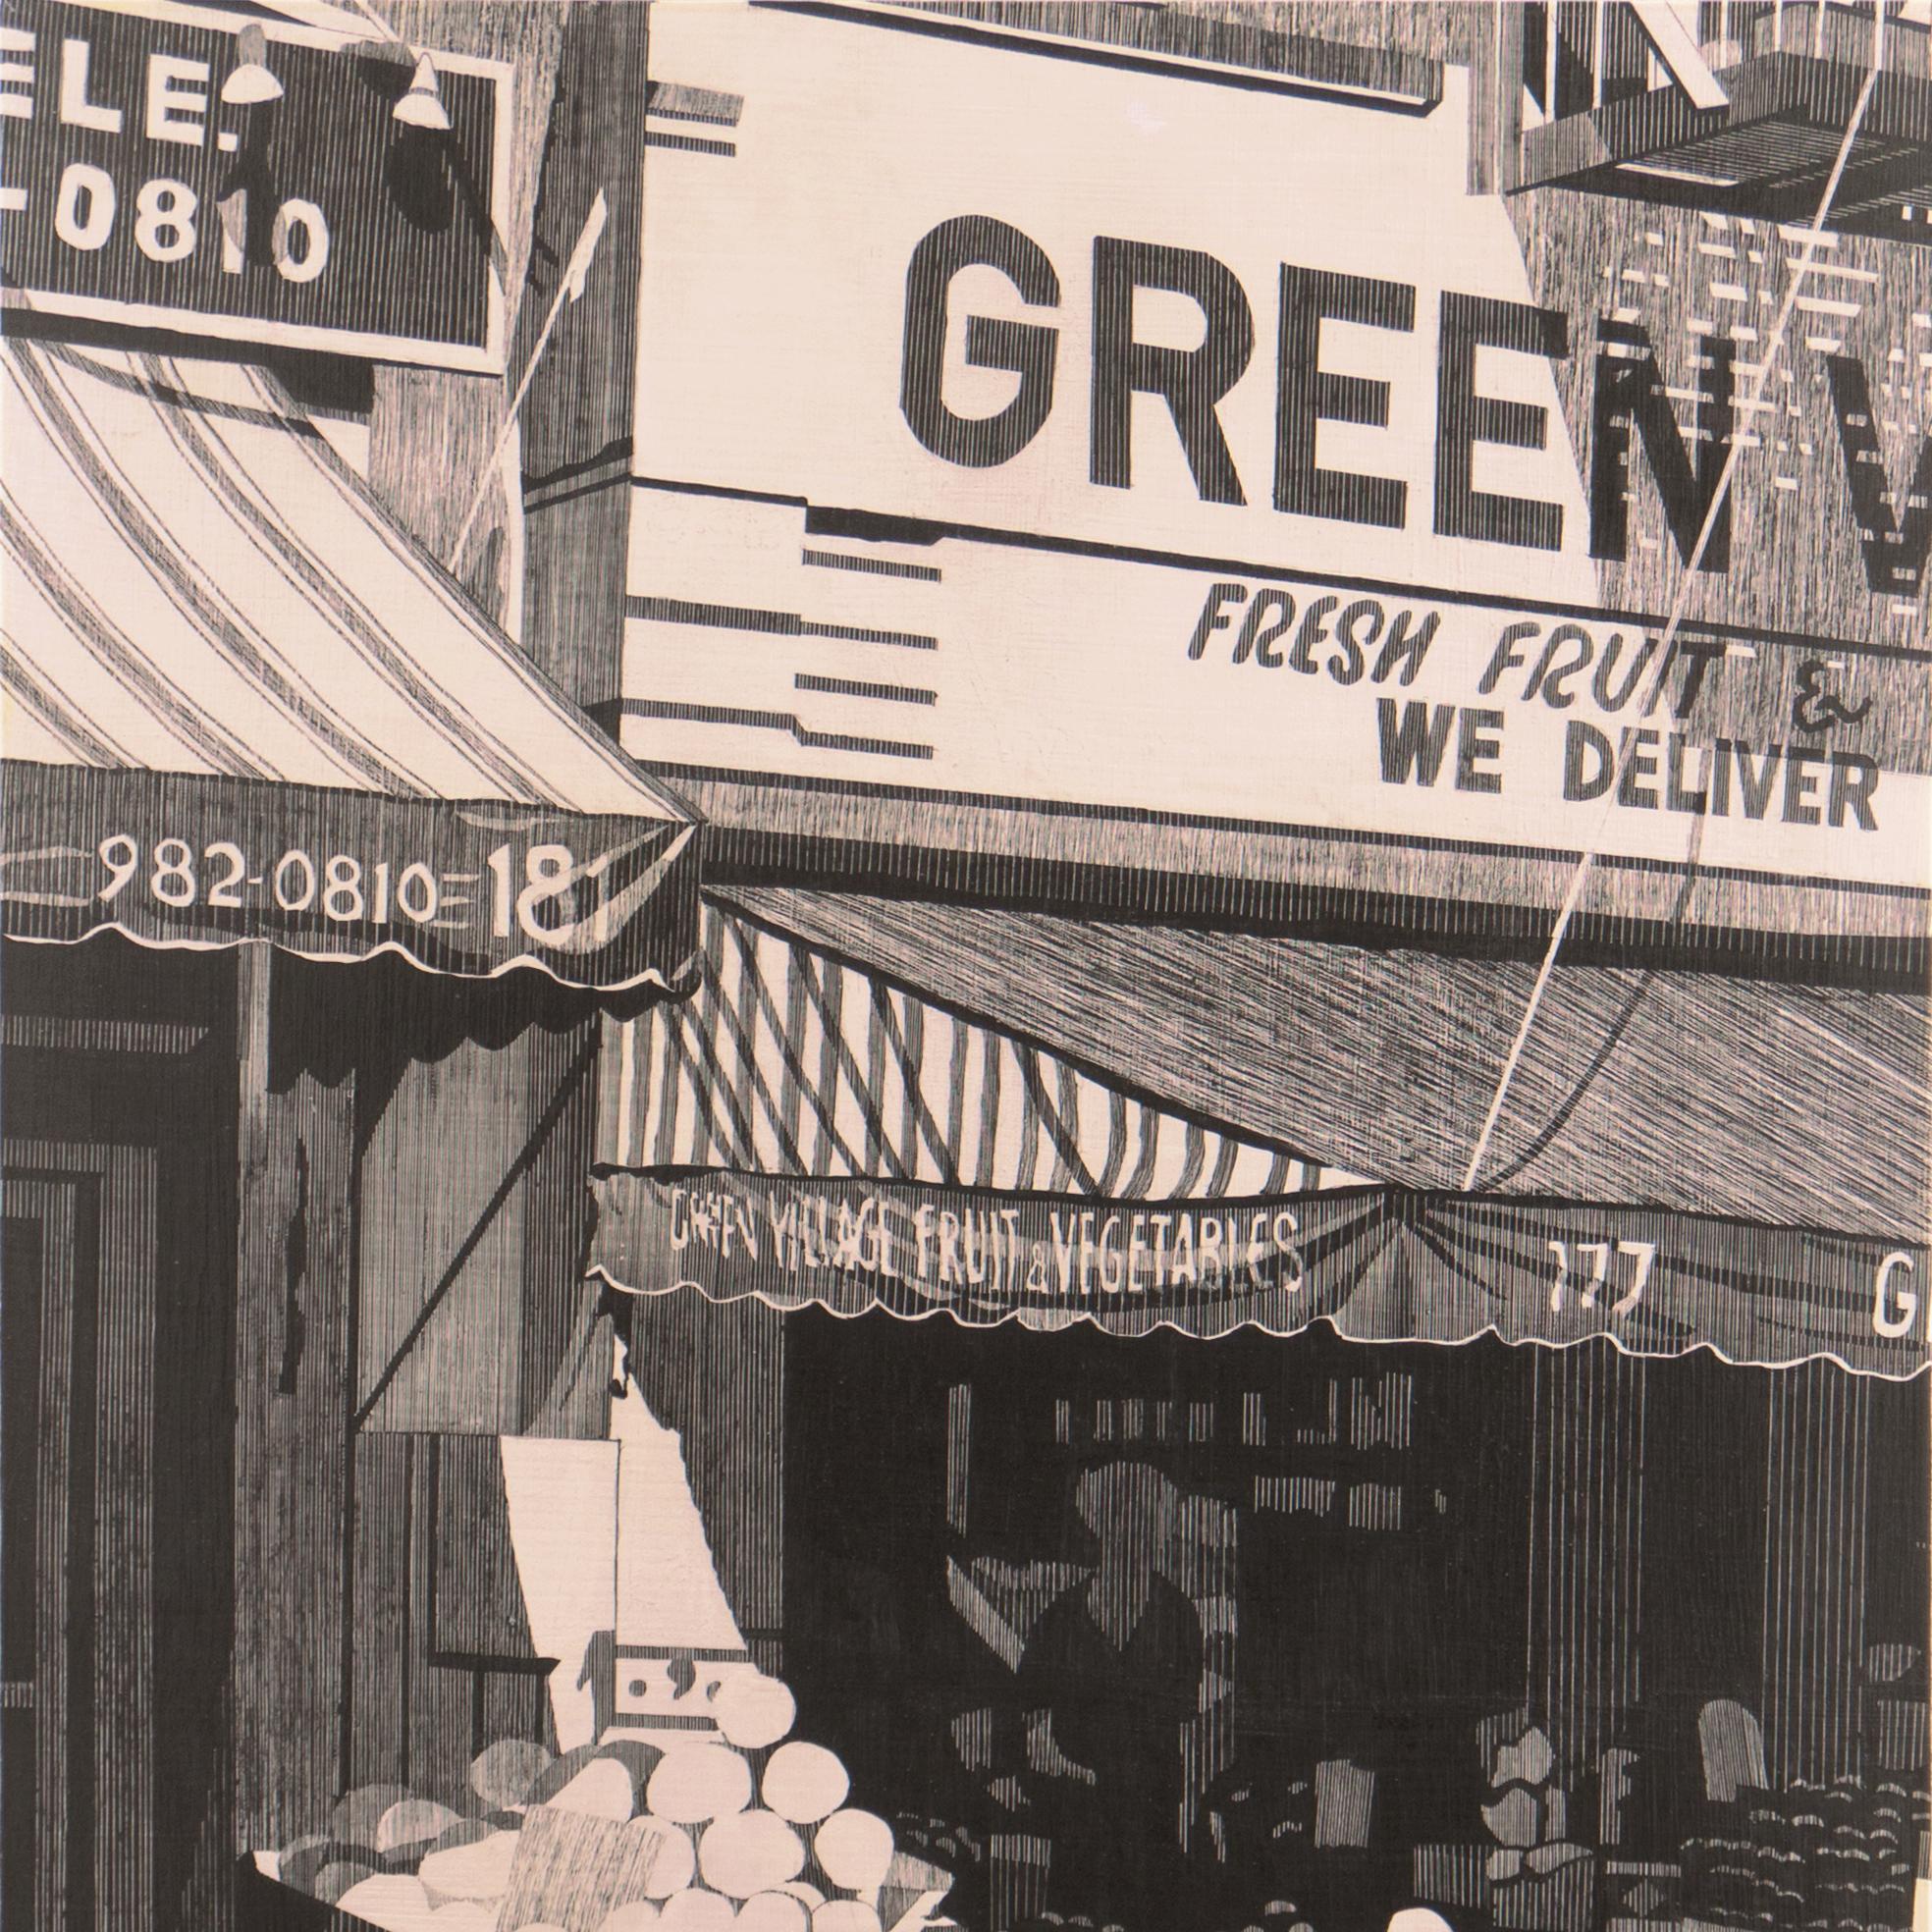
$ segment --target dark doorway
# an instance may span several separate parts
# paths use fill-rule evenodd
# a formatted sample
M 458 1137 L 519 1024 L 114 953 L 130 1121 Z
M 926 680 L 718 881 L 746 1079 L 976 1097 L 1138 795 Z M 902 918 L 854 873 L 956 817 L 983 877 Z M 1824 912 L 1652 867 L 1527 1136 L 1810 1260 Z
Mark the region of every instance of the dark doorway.
M 44 1248 L 40 1223 L 33 1215 L 9 1213 L 4 1220 L 4 1248 L 0 1250 L 0 1840 L 9 1850 L 0 1869 L 0 1920 L 13 1925 L 33 1924 L 35 1876 L 40 1862 L 35 1821 L 40 1808 L 36 1771 L 36 1713 L 37 1654 L 35 1557 L 39 1496 L 41 1283 Z
M 61 1161 L 71 1151 L 8 1146 L 4 1275 L 0 1288 L 0 1348 L 4 1348 L 4 1463 L 0 1463 L 4 1504 L 5 1758 L 0 1767 L 8 1848 L 4 1900 L 9 1921 L 52 1928 L 93 1928 L 120 1901 L 101 1897 L 102 1798 L 113 1814 L 117 1793 L 103 1790 L 96 1714 L 116 1688 L 112 1653 L 104 1643 L 97 1587 L 103 1544 L 119 1542 L 96 1506 L 102 1478 L 113 1481 L 116 1470 L 102 1471 L 100 1293 L 102 1174 Z M 151 1286 L 151 1258 L 130 1256 L 132 1275 Z M 114 1817 L 125 1831 L 136 1820 Z

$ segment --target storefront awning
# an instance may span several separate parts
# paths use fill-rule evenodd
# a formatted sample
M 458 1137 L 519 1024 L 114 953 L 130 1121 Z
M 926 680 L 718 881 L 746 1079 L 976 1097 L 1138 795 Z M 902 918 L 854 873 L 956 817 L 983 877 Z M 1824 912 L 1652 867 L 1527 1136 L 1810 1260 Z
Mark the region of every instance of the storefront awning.
M 1251 1325 L 1283 1336 L 1324 1320 L 1351 1340 L 1461 1343 L 1483 1335 L 1559 1345 L 1605 1337 L 1630 1354 L 1670 1356 L 1706 1346 L 1733 1363 L 1780 1368 L 1822 1358 L 1858 1372 L 1905 1379 L 1928 1366 L 1918 1293 L 1928 1277 L 1926 1249 L 1637 1208 L 1352 1188 L 1299 1196 L 1130 1201 L 700 1171 L 678 1175 L 617 1173 L 601 1180 L 593 1270 L 637 1294 L 694 1288 L 721 1302 L 754 1296 L 780 1310 L 818 1304 L 845 1316 L 879 1309 L 913 1318 L 942 1312 L 973 1325 L 1012 1319 L 1042 1329 L 1085 1322 L 1129 1336 L 1163 1326 L 1204 1338 Z
M 1419 1191 L 1460 1190 L 1537 973 L 1537 961 L 1118 923 L 853 894 L 732 886 L 717 896 L 763 924 L 970 1012 L 994 1013 L 1017 1033 L 1259 1136 L 1281 1135 L 1319 1161 Z M 1932 1014 L 1920 993 L 1768 981 L 1736 975 L 1558 961 L 1474 1185 L 1481 1193 L 1622 1203 L 1784 1226 L 1837 1229 L 1912 1243 L 1926 1240 Z
M 12 340 L 0 345 L 0 692 L 5 779 L 0 854 L 0 915 L 9 938 L 71 941 L 111 926 L 146 943 L 208 946 L 263 938 L 309 956 L 356 956 L 393 947 L 427 967 L 476 976 L 530 963 L 570 984 L 608 987 L 677 979 L 695 936 L 695 834 L 690 815 L 587 723 L 410 539 L 271 377 L 245 365 Z
M 703 910 L 702 981 L 691 998 L 604 1027 L 597 1162 L 608 1169 L 731 1168 L 777 1174 L 837 1176 L 1134 1199 L 1312 1190 L 1360 1178 L 1320 1168 L 1286 1143 L 1246 1135 L 1103 1079 L 1031 1041 L 910 993 L 902 986 L 708 903 Z
M 1373 1182 L 1125 1085 L 1106 1071 L 914 990 L 901 979 L 719 905 L 705 906 L 702 985 L 692 999 L 605 1026 L 593 1273 L 634 1294 L 693 1288 L 720 1302 L 755 1296 L 771 1305 L 1056 1327 L 1083 1320 L 1123 1335 L 1164 1326 L 1206 1337 L 1248 1325 L 1284 1335 L 1322 1319 L 1355 1340 L 1573 1342 L 1602 1335 L 1633 1354 L 1672 1355 L 1706 1346 L 1735 1363 L 1779 1366 L 1825 1358 L 1859 1372 L 1907 1377 L 1925 1366 L 1928 1255 L 1921 1238 L 1859 1231 L 1855 1222 L 1795 1227 L 1576 1188 L 1519 1196 Z M 1089 1008 L 1121 1046 L 1160 1034 L 1170 1080 L 1244 1044 L 1215 1047 L 1212 975 L 1191 983 L 1202 1007 L 1183 1025 L 1177 978 L 1118 972 L 1111 1003 L 1076 982 L 1022 978 L 1037 962 L 986 953 L 968 971 L 1004 979 L 1007 1012 Z M 1339 1082 L 1368 1072 L 1309 1056 L 1271 1108 L 1276 1120 L 1330 1118 Z M 1431 1086 L 1411 1075 L 1419 1095 L 1385 1094 L 1385 1132 L 1420 1118 Z M 1254 1018 L 1289 1031 L 1288 1010 L 1263 1006 Z M 1702 1046 L 1687 1041 L 1682 1064 L 1694 1071 Z M 940 908 L 903 906 L 905 922 Z

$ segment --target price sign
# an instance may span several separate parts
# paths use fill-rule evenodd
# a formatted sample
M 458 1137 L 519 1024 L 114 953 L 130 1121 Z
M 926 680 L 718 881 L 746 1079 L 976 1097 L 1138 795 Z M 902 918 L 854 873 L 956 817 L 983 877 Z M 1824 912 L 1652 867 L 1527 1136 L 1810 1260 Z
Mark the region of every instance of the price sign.
M 192 333 L 496 373 L 504 366 L 504 297 L 492 241 L 505 193 L 510 72 L 503 64 L 434 53 L 435 92 L 447 129 L 397 119 L 396 109 L 416 82 L 413 63 L 399 42 L 353 42 L 296 27 L 163 5 L 134 14 L 66 0 L 8 0 L 0 17 L 0 280 L 26 307 L 57 313 L 157 324 Z

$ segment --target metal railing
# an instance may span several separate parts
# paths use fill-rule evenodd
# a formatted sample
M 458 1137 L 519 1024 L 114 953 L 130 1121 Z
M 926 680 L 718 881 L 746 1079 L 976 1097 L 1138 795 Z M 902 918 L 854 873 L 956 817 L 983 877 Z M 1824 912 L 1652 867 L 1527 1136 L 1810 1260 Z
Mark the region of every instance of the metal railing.
M 1530 126 L 1590 112 L 1634 95 L 1678 86 L 1700 108 L 1724 105 L 1724 71 L 1751 58 L 1786 53 L 1924 77 L 1932 73 L 1932 0 L 1527 0 L 1522 10 L 1522 80 L 1526 119 Z

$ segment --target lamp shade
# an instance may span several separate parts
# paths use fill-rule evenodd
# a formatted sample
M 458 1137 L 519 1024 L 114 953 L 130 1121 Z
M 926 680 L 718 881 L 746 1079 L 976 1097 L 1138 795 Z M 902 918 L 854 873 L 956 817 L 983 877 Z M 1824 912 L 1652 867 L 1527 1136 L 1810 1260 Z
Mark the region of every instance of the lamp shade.
M 408 88 L 393 108 L 393 118 L 403 125 L 438 131 L 447 131 L 452 124 L 441 100 L 436 72 L 428 54 L 419 57 Z
M 243 28 L 238 37 L 239 64 L 231 71 L 222 83 L 220 97 L 225 103 L 241 105 L 258 104 L 281 98 L 284 92 L 282 84 L 266 64 L 267 44 L 262 28 L 252 25 Z

